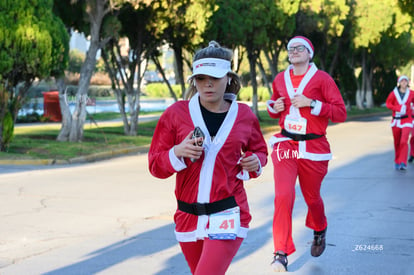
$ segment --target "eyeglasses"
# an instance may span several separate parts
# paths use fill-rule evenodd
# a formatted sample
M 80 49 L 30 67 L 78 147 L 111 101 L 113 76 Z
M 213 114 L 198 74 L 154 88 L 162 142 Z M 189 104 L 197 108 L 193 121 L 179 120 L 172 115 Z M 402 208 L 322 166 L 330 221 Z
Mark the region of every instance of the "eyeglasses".
M 297 50 L 297 52 L 302 52 L 307 48 L 303 45 L 299 45 L 294 47 L 289 47 L 288 50 L 289 55 L 290 53 L 294 53 L 295 50 Z

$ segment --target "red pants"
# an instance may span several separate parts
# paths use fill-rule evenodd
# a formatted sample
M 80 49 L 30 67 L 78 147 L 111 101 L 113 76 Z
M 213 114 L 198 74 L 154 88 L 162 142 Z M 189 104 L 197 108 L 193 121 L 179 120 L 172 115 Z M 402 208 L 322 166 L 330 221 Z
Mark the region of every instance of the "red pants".
M 242 238 L 236 238 L 236 240 L 211 240 L 206 238 L 206 239 L 193 242 L 180 242 L 181 248 L 193 275 L 209 275 L 213 274 L 218 275 L 224 275 L 237 251 L 240 247 L 243 240 Z
M 275 192 L 273 230 L 274 252 L 283 251 L 289 255 L 296 251 L 292 236 L 292 214 L 295 198 L 295 186 L 296 180 L 299 176 L 299 182 L 304 199 L 308 207 L 308 211 L 306 219 L 306 226 L 316 231 L 323 231 L 327 226 L 327 220 L 325 215 L 324 204 L 320 194 L 320 190 L 323 179 L 327 173 L 328 165 L 328 161 L 315 161 L 304 159 L 298 159 L 297 156 L 298 144 L 294 142 L 283 142 L 278 145 L 278 150 L 273 150 L 272 157 L 274 168 Z
M 414 156 L 414 126 L 412 129 L 411 127 L 411 131 L 410 146 L 410 156 Z
M 413 128 L 406 127 L 402 128 L 396 127 L 392 127 L 392 131 L 394 140 L 395 158 L 395 162 L 396 164 L 400 164 L 402 163 L 407 164 L 408 154 L 408 141 L 410 133 L 412 129 Z

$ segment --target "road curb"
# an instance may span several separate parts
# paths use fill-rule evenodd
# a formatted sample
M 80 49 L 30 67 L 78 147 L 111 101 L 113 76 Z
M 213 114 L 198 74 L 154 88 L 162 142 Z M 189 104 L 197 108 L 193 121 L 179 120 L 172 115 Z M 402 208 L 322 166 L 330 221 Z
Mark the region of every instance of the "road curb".
M 53 159 L 26 159 L 4 160 L 0 160 L 0 165 L 60 165 L 79 164 L 93 162 L 112 158 L 132 154 L 137 154 L 148 153 L 150 145 L 144 145 L 146 146 L 141 146 L 124 148 L 110 151 L 97 153 L 89 155 L 72 158 L 67 160 Z

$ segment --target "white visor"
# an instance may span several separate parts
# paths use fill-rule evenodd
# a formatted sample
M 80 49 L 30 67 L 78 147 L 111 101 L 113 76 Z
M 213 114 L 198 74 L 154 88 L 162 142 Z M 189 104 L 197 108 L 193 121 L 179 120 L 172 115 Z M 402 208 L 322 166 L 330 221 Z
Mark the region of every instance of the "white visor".
M 398 79 L 398 85 L 402 80 L 406 80 L 409 84 L 409 80 L 407 76 L 403 75 L 404 76 L 400 76 Z
M 217 78 L 221 78 L 225 76 L 227 73 L 231 71 L 231 65 L 230 61 L 224 59 L 214 58 L 205 58 L 197 60 L 193 64 L 193 73 L 189 78 L 189 79 L 197 75 L 206 75 Z

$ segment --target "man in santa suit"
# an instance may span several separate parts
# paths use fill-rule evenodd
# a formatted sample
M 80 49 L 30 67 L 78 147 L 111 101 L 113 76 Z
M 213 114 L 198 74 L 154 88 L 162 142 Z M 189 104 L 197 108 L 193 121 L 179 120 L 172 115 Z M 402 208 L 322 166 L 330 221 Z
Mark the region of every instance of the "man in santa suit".
M 197 52 L 194 57 L 193 72 L 189 79 L 190 83 L 187 93 L 190 99 L 179 101 L 168 108 L 161 116 L 154 133 L 149 153 L 149 170 L 157 178 L 167 178 L 176 173 L 176 185 L 175 192 L 178 208 L 174 216 L 176 236 L 192 273 L 196 275 L 224 275 L 229 265 L 247 234 L 251 217 L 243 180 L 258 177 L 267 161 L 267 146 L 262 135 L 258 120 L 248 105 L 236 102 L 236 96 L 240 89 L 240 79 L 231 69 L 232 51 L 222 47 L 213 40 L 209 46 Z
M 273 93 L 271 99 L 267 103 L 267 109 L 270 117 L 278 119 L 282 130 L 270 139 L 270 143 L 273 150 L 271 155 L 274 167 L 275 190 L 273 231 L 274 249 L 274 256 L 272 264 L 274 271 L 287 271 L 288 262 L 287 257 L 295 251 L 295 247 L 292 237 L 292 213 L 295 197 L 295 187 L 296 179 L 299 178 L 299 182 L 308 210 L 306 226 L 314 230 L 314 238 L 311 249 L 311 256 L 318 257 L 323 253 L 326 243 L 327 220 L 325 215 L 324 204 L 320 194 L 321 185 L 328 168 L 328 162 L 332 157 L 329 144 L 326 137 L 326 131 L 329 120 L 333 122 L 344 122 L 346 118 L 346 109 L 340 91 L 332 78 L 327 73 L 317 69 L 316 65 L 310 62 L 314 53 L 314 48 L 310 40 L 302 36 L 296 36 L 291 39 L 287 46 L 289 60 L 291 64 L 285 71 L 278 74 L 273 81 Z
M 394 142 L 395 155 L 394 164 L 396 170 L 401 170 L 403 171 L 407 169 L 408 143 L 410 133 L 413 127 L 412 108 L 412 104 L 414 104 L 414 92 L 410 90 L 408 85 L 409 81 L 408 76 L 400 76 L 397 81 L 397 85 L 389 95 L 387 98 L 386 103 L 387 108 L 393 111 L 391 124 Z

